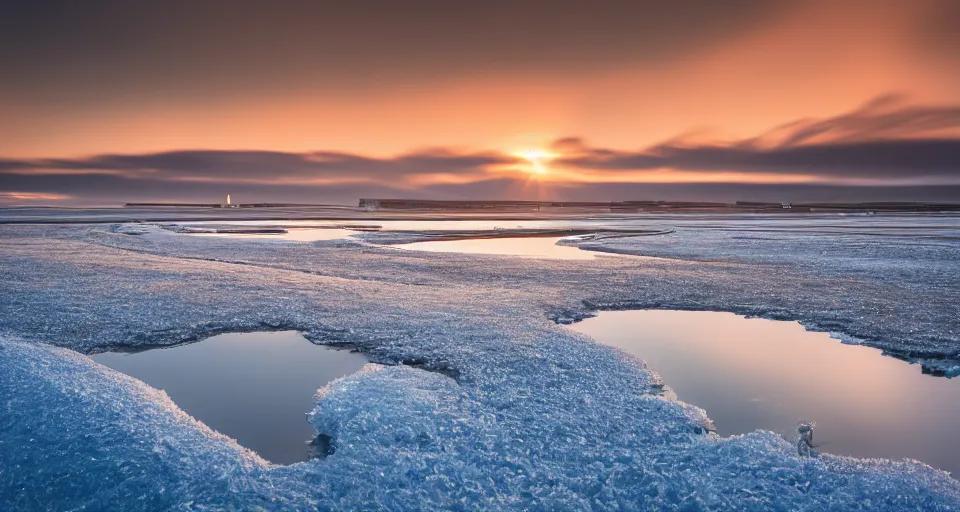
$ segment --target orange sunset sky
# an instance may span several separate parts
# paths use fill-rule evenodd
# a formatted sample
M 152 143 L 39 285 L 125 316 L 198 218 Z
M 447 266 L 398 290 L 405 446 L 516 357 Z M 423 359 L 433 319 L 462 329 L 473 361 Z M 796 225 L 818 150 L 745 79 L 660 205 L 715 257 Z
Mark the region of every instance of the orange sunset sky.
M 242 200 L 353 203 L 361 196 L 458 198 L 565 199 L 960 200 L 960 3 L 948 1 L 702 1 L 682 0 L 670 2 L 438 2 L 103 2 L 5 2 L 0 25 L 0 203 L 109 204 L 132 200 L 212 200 L 230 191 Z

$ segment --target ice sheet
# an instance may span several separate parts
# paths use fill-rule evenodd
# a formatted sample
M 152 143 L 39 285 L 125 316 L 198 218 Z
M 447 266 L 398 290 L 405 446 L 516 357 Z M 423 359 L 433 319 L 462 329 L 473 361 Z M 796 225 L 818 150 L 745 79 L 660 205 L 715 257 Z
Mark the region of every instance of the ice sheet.
M 104 226 L 8 226 L 0 228 L 0 493 L 0 509 L 98 509 L 121 502 L 126 510 L 278 509 L 386 509 L 671 510 L 789 509 L 952 510 L 960 503 L 960 482 L 918 463 L 840 458 L 798 459 L 792 444 L 767 431 L 727 439 L 706 433 L 707 412 L 654 395 L 657 379 L 634 359 L 556 326 L 604 308 L 647 307 L 717 310 L 795 320 L 901 354 L 945 363 L 958 357 L 960 302 L 958 239 L 802 233 L 794 229 L 757 233 L 735 223 L 666 218 L 645 224 L 677 229 L 674 234 L 606 243 L 654 258 L 600 258 L 588 261 L 548 261 L 399 251 L 354 241 L 276 244 L 179 236 L 134 235 Z M 332 440 L 333 455 L 291 466 L 272 466 L 185 416 L 164 395 L 57 345 L 85 352 L 126 345 L 171 344 L 223 332 L 296 328 L 315 341 L 354 346 L 384 365 L 330 384 L 322 393 L 310 421 Z M 936 230 L 952 230 L 938 217 Z

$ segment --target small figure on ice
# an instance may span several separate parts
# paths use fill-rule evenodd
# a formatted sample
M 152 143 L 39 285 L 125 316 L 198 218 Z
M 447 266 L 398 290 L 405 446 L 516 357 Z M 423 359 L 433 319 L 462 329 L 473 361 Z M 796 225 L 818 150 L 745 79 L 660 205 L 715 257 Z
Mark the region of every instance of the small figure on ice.
M 798 455 L 805 457 L 816 457 L 817 453 L 813 448 L 820 445 L 814 445 L 813 442 L 813 430 L 815 423 L 801 420 L 798 425 L 798 429 L 799 437 L 797 443 Z

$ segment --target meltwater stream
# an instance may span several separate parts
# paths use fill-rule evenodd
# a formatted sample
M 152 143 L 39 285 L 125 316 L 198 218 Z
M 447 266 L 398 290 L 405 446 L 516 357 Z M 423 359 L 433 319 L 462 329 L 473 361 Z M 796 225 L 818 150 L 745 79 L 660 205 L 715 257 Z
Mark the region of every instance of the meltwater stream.
M 315 345 L 294 331 L 222 334 L 196 343 L 131 353 L 111 352 L 91 356 L 95 361 L 138 379 L 155 388 L 164 390 L 179 407 L 211 428 L 236 439 L 240 444 L 255 451 L 266 459 L 279 464 L 288 464 L 308 459 L 310 454 L 308 443 L 317 435 L 304 416 L 313 409 L 315 392 L 329 382 L 357 371 L 367 362 L 361 354 Z
M 746 318 L 729 313 L 684 311 L 644 310 L 636 311 L 608 311 L 569 327 L 601 342 L 619 348 L 645 361 L 651 369 L 660 374 L 679 399 L 705 409 L 720 434 L 726 436 L 764 429 L 776 432 L 793 441 L 797 438 L 798 419 L 816 422 L 815 439 L 819 451 L 865 458 L 912 458 L 960 476 L 960 447 L 957 430 L 960 425 L 960 380 L 924 375 L 919 367 L 884 355 L 874 348 L 843 344 L 826 333 L 806 331 L 799 323 Z

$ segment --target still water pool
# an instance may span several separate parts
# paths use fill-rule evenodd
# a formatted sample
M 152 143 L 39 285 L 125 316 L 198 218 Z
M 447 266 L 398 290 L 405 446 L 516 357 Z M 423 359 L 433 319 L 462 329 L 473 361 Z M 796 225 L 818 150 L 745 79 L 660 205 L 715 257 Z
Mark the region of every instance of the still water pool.
M 582 250 L 576 247 L 557 245 L 561 237 L 518 237 L 516 238 L 487 238 L 417 242 L 392 246 L 398 249 L 437 252 L 500 255 L 547 259 L 588 260 L 606 254 Z
M 860 457 L 913 458 L 960 476 L 960 380 L 922 375 L 920 367 L 881 354 L 878 349 L 844 344 L 824 333 L 806 331 L 799 323 L 746 318 L 729 313 L 655 310 L 603 312 L 569 327 L 604 344 L 617 347 L 645 361 L 651 369 L 659 373 L 679 399 L 705 409 L 721 435 L 745 434 L 759 428 L 776 432 L 793 441 L 797 438 L 796 424 L 800 418 L 816 422 L 814 442 L 821 444 L 820 451 Z
M 179 407 L 211 428 L 235 439 L 242 445 L 255 451 L 266 459 L 279 464 L 288 464 L 308 459 L 311 451 L 308 444 L 317 434 L 305 417 L 315 406 L 314 393 L 329 382 L 357 371 L 368 361 L 358 353 L 315 345 L 295 331 L 222 334 L 196 343 L 131 353 L 111 352 L 91 356 L 95 361 L 138 379 L 158 389 L 164 390 Z
M 357 233 L 356 231 L 338 228 L 286 228 L 286 233 L 193 233 L 188 236 L 265 240 L 296 242 L 305 242 L 322 241 L 342 239 Z

